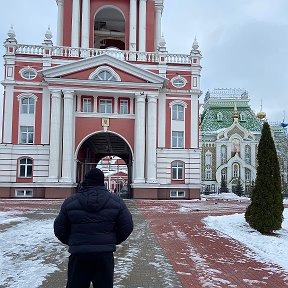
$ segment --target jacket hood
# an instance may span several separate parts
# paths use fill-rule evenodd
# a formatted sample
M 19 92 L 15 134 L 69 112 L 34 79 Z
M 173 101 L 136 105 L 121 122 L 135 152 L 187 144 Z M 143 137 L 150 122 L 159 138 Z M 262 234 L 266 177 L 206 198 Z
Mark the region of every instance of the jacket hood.
M 87 211 L 98 211 L 102 209 L 110 198 L 111 194 L 105 187 L 101 186 L 95 186 L 93 187 L 84 187 L 80 189 L 77 196 L 79 200 L 82 207 Z

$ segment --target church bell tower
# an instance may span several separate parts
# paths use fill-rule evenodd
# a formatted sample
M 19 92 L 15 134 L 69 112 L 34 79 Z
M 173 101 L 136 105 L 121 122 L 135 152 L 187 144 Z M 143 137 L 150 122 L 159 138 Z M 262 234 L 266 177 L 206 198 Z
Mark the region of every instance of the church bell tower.
M 163 8 L 163 0 L 116 0 L 112 1 L 84 0 L 56 0 L 58 7 L 57 45 L 80 48 L 114 49 L 145 52 L 152 52 L 156 51 L 161 37 L 161 20 Z

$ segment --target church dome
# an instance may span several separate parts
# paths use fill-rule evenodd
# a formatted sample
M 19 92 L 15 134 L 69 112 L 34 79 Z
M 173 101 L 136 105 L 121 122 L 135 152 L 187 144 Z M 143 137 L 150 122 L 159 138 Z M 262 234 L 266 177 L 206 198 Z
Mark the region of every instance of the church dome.
M 266 113 L 262 111 L 260 112 L 258 112 L 256 116 L 257 116 L 257 118 L 261 119 L 261 120 L 265 118 L 266 118 Z

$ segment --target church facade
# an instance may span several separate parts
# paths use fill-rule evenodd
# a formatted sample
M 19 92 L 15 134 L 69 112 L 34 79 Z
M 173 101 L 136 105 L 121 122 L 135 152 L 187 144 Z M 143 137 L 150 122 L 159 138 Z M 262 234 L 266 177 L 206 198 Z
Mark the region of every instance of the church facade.
M 57 0 L 58 10 L 58 20 L 57 43 L 53 43 L 51 29 L 46 32 L 44 42 L 40 45 L 18 44 L 15 32 L 11 29 L 4 44 L 5 48 L 4 63 L 5 67 L 3 116 L 2 135 L 2 142 L 0 146 L 0 197 L 17 197 L 62 198 L 73 193 L 87 171 L 98 164 L 105 157 L 119 157 L 127 164 L 127 187 L 130 198 L 166 199 L 177 198 L 191 199 L 200 197 L 201 152 L 199 146 L 199 109 L 201 62 L 201 54 L 196 38 L 189 54 L 170 54 L 167 50 L 165 41 L 161 34 L 161 20 L 163 9 L 163 0 L 116 0 L 112 1 L 80 0 Z
M 253 185 L 255 184 L 257 168 L 257 153 L 258 145 L 261 135 L 263 121 L 267 121 L 265 112 L 261 111 L 255 114 L 250 107 L 248 92 L 242 89 L 215 89 L 212 91 L 208 91 L 205 96 L 203 110 L 201 114 L 201 136 L 200 141 L 202 149 L 201 163 L 202 187 L 201 189 L 203 193 L 214 193 L 220 191 L 222 181 L 226 181 L 227 189 L 231 192 L 235 192 L 240 181 L 244 194 L 250 195 Z M 269 123 L 279 161 L 282 185 L 282 194 L 287 195 L 288 148 L 287 131 L 279 123 Z
M 261 136 L 262 124 L 250 107 L 248 93 L 242 89 L 215 89 L 212 91 L 208 91 L 205 96 L 204 103 L 203 112 L 201 116 L 201 136 L 202 158 L 202 192 L 207 193 L 215 193 L 220 191 L 222 181 L 225 181 L 230 192 L 234 191 L 240 181 L 245 193 L 248 195 L 256 179 L 257 157 L 257 150 L 259 141 Z

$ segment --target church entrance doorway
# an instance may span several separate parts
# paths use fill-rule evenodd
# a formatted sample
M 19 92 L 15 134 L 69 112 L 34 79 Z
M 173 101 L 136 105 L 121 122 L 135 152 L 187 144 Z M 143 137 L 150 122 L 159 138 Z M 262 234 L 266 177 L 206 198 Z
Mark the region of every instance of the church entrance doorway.
M 96 167 L 102 170 L 105 176 L 105 185 L 110 192 L 119 194 L 123 198 L 131 198 L 132 196 L 131 190 L 132 174 L 132 150 L 126 140 L 117 134 L 110 132 L 100 132 L 89 136 L 88 138 L 84 140 L 78 150 L 77 157 L 77 163 L 76 180 L 79 185 L 83 180 L 86 173 L 91 169 Z

